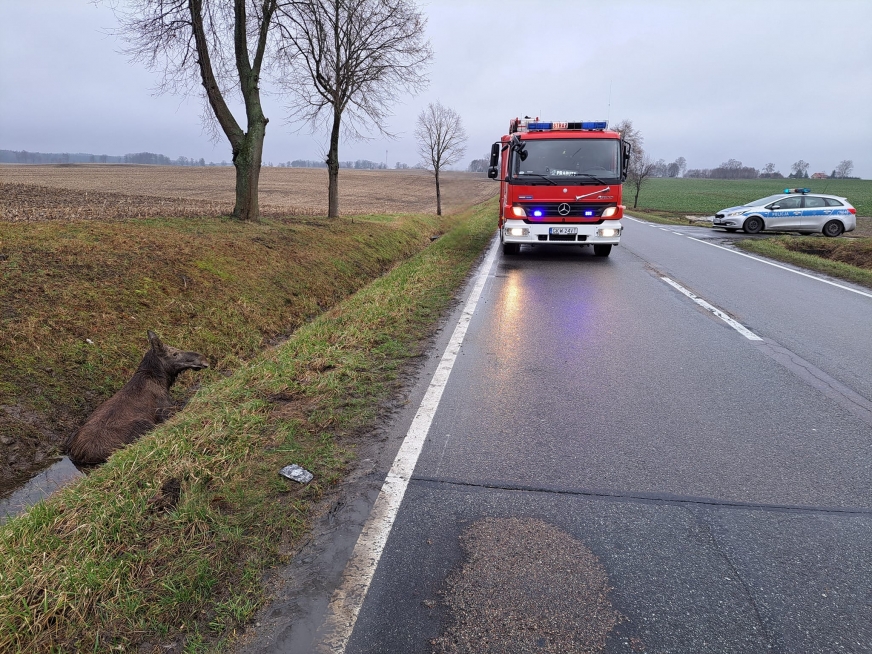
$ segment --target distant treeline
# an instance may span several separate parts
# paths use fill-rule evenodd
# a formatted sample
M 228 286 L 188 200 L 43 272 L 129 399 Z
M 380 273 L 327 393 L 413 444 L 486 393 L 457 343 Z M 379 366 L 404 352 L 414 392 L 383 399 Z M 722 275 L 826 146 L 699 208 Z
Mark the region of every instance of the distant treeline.
M 739 161 L 732 158 L 715 168 L 709 169 L 689 169 L 685 171 L 683 176 L 689 178 L 716 179 L 784 179 L 785 177 L 781 172 L 777 171 L 774 163 L 769 163 L 761 170 L 749 166 L 745 166 Z M 791 165 L 792 172 L 786 176 L 792 179 L 852 179 L 853 160 L 842 160 L 831 173 L 819 172 L 809 174 L 810 163 L 800 160 Z M 653 176 L 676 176 L 668 174 L 657 174 L 666 168 L 663 168 L 661 159 L 656 165 Z
M 43 164 L 99 163 L 104 164 L 142 164 L 172 166 L 222 166 L 233 165 L 225 161 L 219 163 L 207 162 L 202 158 L 198 159 L 183 157 L 172 159 L 164 155 L 149 152 L 133 153 L 117 156 L 102 154 L 98 155 L 83 153 L 43 153 L 26 151 L 0 150 L 0 163 Z M 364 159 L 340 162 L 340 168 L 372 170 L 383 170 L 389 167 L 383 162 L 375 162 Z M 326 168 L 326 162 L 300 159 L 278 164 L 278 167 Z M 408 165 L 397 161 L 395 169 L 409 169 Z M 264 167 L 273 167 L 272 162 L 264 163 Z
M 339 168 L 374 170 L 383 170 L 389 167 L 383 162 L 375 162 L 364 159 L 354 161 L 339 161 Z M 326 162 L 313 160 L 295 160 L 277 164 L 279 167 L 308 168 L 327 168 Z M 397 163 L 397 169 L 405 165 Z
M 41 164 L 96 163 L 127 164 L 145 164 L 171 166 L 222 166 L 231 165 L 224 161 L 217 163 L 211 162 L 207 164 L 203 158 L 197 159 L 181 156 L 173 160 L 165 155 L 146 152 L 125 154 L 120 156 L 101 154 L 97 155 L 85 153 L 44 153 L 23 151 L 0 150 L 0 163 Z

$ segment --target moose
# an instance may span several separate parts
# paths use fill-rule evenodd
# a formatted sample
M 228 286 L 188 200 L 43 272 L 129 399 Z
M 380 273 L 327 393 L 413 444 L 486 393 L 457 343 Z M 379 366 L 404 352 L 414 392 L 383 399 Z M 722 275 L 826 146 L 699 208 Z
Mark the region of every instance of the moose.
M 79 430 L 65 441 L 63 448 L 74 464 L 88 466 L 105 462 L 113 452 L 133 442 L 173 413 L 174 403 L 169 392 L 178 375 L 187 369 L 198 370 L 210 367 L 203 354 L 181 350 L 164 344 L 152 330 L 147 331 L 150 346 L 133 376 L 117 393 L 98 407 Z

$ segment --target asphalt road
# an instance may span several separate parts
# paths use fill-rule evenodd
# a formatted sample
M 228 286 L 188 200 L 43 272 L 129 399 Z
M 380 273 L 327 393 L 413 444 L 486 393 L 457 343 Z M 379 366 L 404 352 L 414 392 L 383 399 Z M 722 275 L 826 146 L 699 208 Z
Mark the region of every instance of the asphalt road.
M 729 238 L 702 229 L 661 227 L 625 219 L 624 241 L 606 260 L 585 249 L 540 247 L 515 256 L 496 256 L 347 646 L 348 653 L 513 652 L 872 652 L 872 292 L 846 283 L 836 286 L 729 251 Z M 313 635 L 332 588 L 326 582 L 306 610 L 286 613 L 286 627 L 251 651 L 314 652 Z M 665 281 L 664 276 L 736 320 L 761 340 L 751 340 Z M 348 556 L 332 549 L 333 561 Z M 371 473 L 380 482 L 386 470 Z

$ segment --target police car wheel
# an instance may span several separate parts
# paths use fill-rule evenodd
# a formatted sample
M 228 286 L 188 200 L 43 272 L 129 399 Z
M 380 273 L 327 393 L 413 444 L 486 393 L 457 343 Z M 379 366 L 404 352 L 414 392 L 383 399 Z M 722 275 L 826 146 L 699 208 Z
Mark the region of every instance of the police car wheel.
M 825 224 L 822 231 L 825 236 L 832 237 L 836 237 L 841 235 L 843 231 L 843 227 L 840 221 L 835 220 L 831 220 Z
M 749 234 L 756 234 L 763 230 L 764 225 L 762 220 L 758 217 L 754 216 L 747 219 L 746 220 L 743 225 L 743 231 Z

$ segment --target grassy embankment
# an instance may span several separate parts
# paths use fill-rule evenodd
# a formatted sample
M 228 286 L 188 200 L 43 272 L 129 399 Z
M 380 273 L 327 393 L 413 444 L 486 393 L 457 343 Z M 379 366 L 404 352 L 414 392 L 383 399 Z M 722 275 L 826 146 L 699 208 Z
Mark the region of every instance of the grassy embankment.
M 325 314 L 300 327 L 286 342 L 263 352 L 225 377 L 213 372 L 183 411 L 162 427 L 114 456 L 105 466 L 0 528 L 0 651 L 161 651 L 163 645 L 183 642 L 186 652 L 209 651 L 221 646 L 261 603 L 260 571 L 293 551 L 306 531 L 314 504 L 339 479 L 354 456 L 353 444 L 376 419 L 381 404 L 396 390 L 398 374 L 416 353 L 493 233 L 495 205 L 491 202 L 445 220 L 446 235 Z M 232 332 L 187 329 L 183 322 L 162 324 L 168 342 L 215 352 L 239 338 Z M 200 310 L 217 314 L 226 313 L 242 334 L 247 319 L 258 312 L 257 298 L 241 298 L 234 308 L 213 304 Z M 343 235 L 345 249 L 334 243 L 337 272 L 357 265 L 345 255 L 370 237 L 364 230 Z M 295 461 L 316 474 L 313 483 L 303 487 L 279 477 L 277 469 Z M 285 297 L 300 285 L 310 284 L 315 271 L 304 266 L 296 279 L 288 279 Z M 249 259 L 250 275 L 269 276 L 270 267 L 261 259 Z M 413 241 L 422 235 L 421 222 L 436 230 L 435 218 L 400 219 L 419 223 Z M 226 272 L 229 262 L 210 258 L 207 267 Z M 257 231 L 259 226 L 228 223 L 222 228 Z M 245 342 L 255 349 L 260 340 L 250 335 Z M 181 311 L 185 318 L 194 311 L 189 305 Z M 98 294 L 81 302 L 99 302 Z
M 0 479 L 11 478 L 29 469 L 131 375 L 146 348 L 146 329 L 154 329 L 168 344 L 204 353 L 214 368 L 207 373 L 183 374 L 177 391 L 181 397 L 196 383 L 217 378 L 341 300 L 429 244 L 429 237 L 444 228 L 433 216 L 365 217 L 336 221 L 302 218 L 244 224 L 225 218 L 172 218 L 107 221 L 0 222 L 0 405 L 10 409 L 0 412 Z
M 785 235 L 761 239 L 739 239 L 734 245 L 748 251 L 872 288 L 872 238 L 849 238 L 828 239 L 824 237 L 802 236 L 789 236 Z
M 728 180 L 664 179 L 656 178 L 648 181 L 643 187 L 639 200 L 640 209 L 627 211 L 631 215 L 666 224 L 693 224 L 686 216 L 709 216 L 721 209 L 780 192 L 787 188 L 801 187 L 810 188 L 813 192 L 828 193 L 845 197 L 856 207 L 859 216 L 857 229 L 845 238 L 827 239 L 819 235 L 811 236 L 788 235 L 736 240 L 735 245 L 749 251 L 871 287 L 872 286 L 872 184 L 870 180 Z

